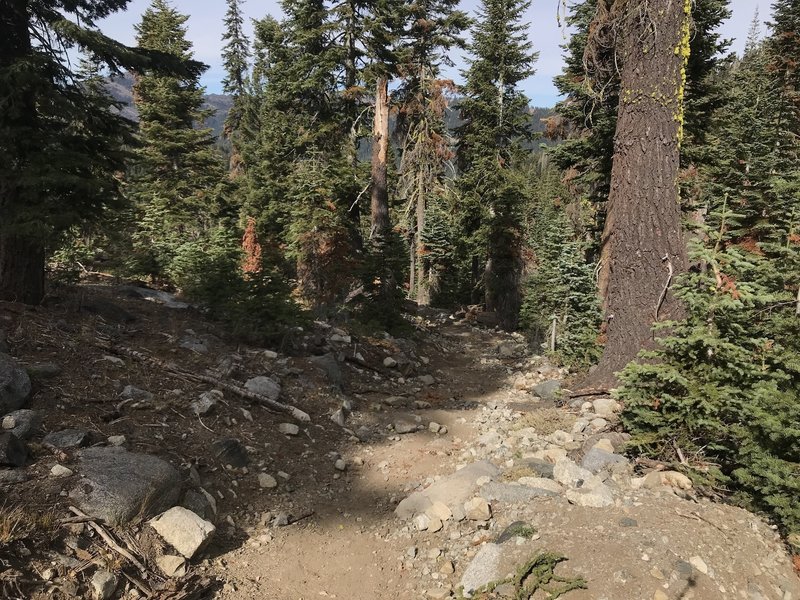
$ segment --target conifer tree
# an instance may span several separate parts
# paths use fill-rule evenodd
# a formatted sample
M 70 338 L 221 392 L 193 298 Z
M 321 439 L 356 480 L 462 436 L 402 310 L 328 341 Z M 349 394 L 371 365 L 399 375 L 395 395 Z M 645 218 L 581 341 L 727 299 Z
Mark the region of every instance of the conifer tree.
M 211 129 L 201 127 L 208 114 L 202 110 L 203 90 L 199 83 L 199 73 L 186 77 L 178 77 L 147 70 L 137 72 L 133 98 L 140 117 L 139 128 L 140 144 L 131 171 L 128 195 L 134 203 L 136 222 L 133 236 L 136 267 L 140 272 L 174 281 L 179 275 L 179 264 L 187 259 L 183 252 L 195 252 L 199 241 L 207 238 L 220 221 L 233 216 L 226 204 L 222 187 L 224 179 L 221 158 L 216 152 Z M 138 44 L 142 47 L 186 60 L 192 57 L 191 44 L 186 38 L 185 24 L 188 18 L 177 11 L 164 0 L 154 0 L 136 27 Z
M 527 38 L 527 25 L 522 23 L 523 13 L 531 4 L 525 0 L 483 0 L 472 35 L 470 68 L 465 73 L 464 99 L 460 104 L 463 124 L 459 129 L 459 163 L 462 174 L 460 184 L 464 194 L 476 198 L 471 204 L 483 205 L 486 217 L 486 263 L 485 282 L 487 310 L 496 311 L 500 325 L 509 331 L 516 328 L 521 301 L 522 237 L 521 208 L 525 199 L 520 166 L 524 153 L 522 143 L 531 139 L 527 112 L 528 100 L 518 88 L 519 83 L 533 73 L 532 65 L 536 57 Z
M 408 221 L 410 266 L 409 295 L 422 305 L 430 303 L 432 278 L 425 245 L 427 203 L 444 195 L 445 164 L 452 159 L 452 150 L 444 122 L 448 104 L 447 93 L 455 88 L 453 83 L 439 78 L 442 64 L 453 64 L 448 55 L 451 48 L 464 46 L 460 34 L 469 26 L 469 18 L 461 11 L 457 10 L 458 0 L 421 0 L 408 6 L 409 27 L 400 53 L 399 66 L 402 83 L 397 92 L 399 106 L 397 131 L 402 140 L 402 152 L 398 186 L 399 198 L 410 207 Z
M 125 8 L 126 0 L 99 0 L 88 2 L 6 0 L 0 7 L 0 126 L 0 299 L 35 304 L 42 300 L 44 293 L 46 255 L 56 244 L 58 235 L 70 227 L 98 218 L 106 210 L 120 204 L 119 182 L 115 174 L 122 169 L 125 154 L 122 149 L 129 136 L 129 126 L 112 110 L 113 102 L 73 72 L 66 54 L 69 49 L 77 47 L 112 69 L 150 63 L 154 57 L 130 49 L 102 35 L 96 27 L 96 21 Z
M 242 0 L 227 0 L 227 11 L 224 20 L 225 31 L 222 38 L 225 43 L 222 53 L 223 62 L 226 72 L 226 76 L 223 80 L 223 91 L 231 96 L 233 103 L 226 117 L 223 134 L 231 141 L 231 151 L 230 170 L 233 175 L 240 175 L 241 161 L 239 142 L 240 129 L 243 116 L 243 105 L 246 92 L 246 82 L 248 66 L 248 60 L 250 56 L 249 42 L 243 30 Z

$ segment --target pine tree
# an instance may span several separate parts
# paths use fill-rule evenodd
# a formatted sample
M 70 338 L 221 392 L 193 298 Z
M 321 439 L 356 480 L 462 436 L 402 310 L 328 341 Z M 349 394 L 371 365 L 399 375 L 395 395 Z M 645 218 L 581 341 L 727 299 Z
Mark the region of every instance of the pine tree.
M 239 138 L 243 115 L 243 105 L 246 92 L 246 81 L 248 66 L 248 60 L 250 56 L 249 42 L 243 30 L 242 0 L 227 0 L 227 10 L 224 22 L 225 30 L 222 39 L 225 44 L 222 53 L 223 62 L 226 72 L 226 76 L 223 80 L 223 91 L 232 97 L 232 105 L 226 117 L 223 134 L 231 143 L 231 150 L 230 171 L 235 176 L 241 174 L 241 160 L 239 144 Z
M 671 3 L 645 18 L 625 0 L 617 0 L 599 10 L 590 47 L 607 47 L 609 34 L 616 37 L 617 62 L 620 66 L 620 97 L 615 137 L 610 194 L 602 241 L 608 270 L 607 315 L 607 341 L 597 371 L 592 374 L 592 384 L 613 386 L 615 375 L 645 347 L 652 345 L 652 323 L 678 316 L 681 308 L 669 291 L 673 275 L 683 272 L 687 266 L 686 246 L 683 234 L 677 182 L 679 169 L 685 63 L 689 50 L 689 4 Z
M 483 204 L 486 215 L 486 265 L 485 281 L 487 310 L 496 311 L 500 325 L 510 331 L 516 328 L 521 301 L 520 280 L 522 268 L 522 238 L 521 207 L 525 199 L 519 166 L 524 157 L 523 143 L 531 139 L 527 111 L 528 101 L 517 86 L 533 72 L 532 65 L 536 57 L 527 38 L 527 25 L 522 23 L 523 15 L 531 3 L 525 0 L 483 0 L 472 36 L 470 68 L 465 73 L 464 99 L 460 102 L 462 125 L 459 129 L 459 163 L 462 173 L 460 184 L 464 194 L 475 196 L 474 204 Z
M 422 305 L 430 303 L 432 287 L 431 272 L 425 245 L 427 203 L 444 194 L 445 165 L 452 159 L 452 150 L 444 122 L 448 104 L 447 93 L 455 88 L 453 83 L 439 78 L 442 64 L 452 64 L 447 54 L 451 48 L 464 46 L 460 34 L 469 26 L 469 20 L 464 12 L 457 10 L 458 0 L 421 0 L 408 6 L 409 25 L 399 59 L 399 66 L 402 83 L 397 92 L 399 106 L 397 131 L 403 142 L 398 187 L 399 199 L 410 207 L 408 224 L 410 266 L 409 295 Z
M 131 170 L 128 194 L 135 206 L 134 259 L 139 272 L 174 281 L 179 276 L 177 264 L 186 260 L 185 252 L 192 253 L 219 223 L 234 216 L 224 196 L 222 162 L 214 147 L 214 140 L 210 129 L 196 127 L 204 122 L 209 113 L 202 110 L 203 90 L 199 83 L 199 74 L 181 78 L 144 69 L 137 73 L 134 89 L 134 101 L 140 117 L 139 130 L 140 146 Z M 154 0 L 136 27 L 138 44 L 142 47 L 186 60 L 192 58 L 191 43 L 185 38 L 187 17 L 179 13 L 164 0 Z
M 0 229 L 0 299 L 36 304 L 42 300 L 45 290 L 45 263 L 47 255 L 57 243 L 59 235 L 71 227 L 97 218 L 120 202 L 119 183 L 116 175 L 122 168 L 125 157 L 123 146 L 129 138 L 129 126 L 112 110 L 113 102 L 72 70 L 66 52 L 79 45 L 86 53 L 102 58 L 102 64 L 114 68 L 144 64 L 152 58 L 134 51 L 102 35 L 95 26 L 96 21 L 125 7 L 125 0 L 102 0 L 80 3 L 50 0 L 33 3 L 22 0 L 6 0 L 0 8 L 0 89 Z

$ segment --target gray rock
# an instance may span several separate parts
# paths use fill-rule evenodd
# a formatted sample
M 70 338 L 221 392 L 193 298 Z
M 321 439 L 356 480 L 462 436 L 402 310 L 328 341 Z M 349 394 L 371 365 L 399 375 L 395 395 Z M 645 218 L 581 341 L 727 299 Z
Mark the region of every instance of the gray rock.
M 35 411 L 27 409 L 22 409 L 11 412 L 2 419 L 2 429 L 14 434 L 18 438 L 22 440 L 28 439 L 41 427 L 41 416 Z
M 502 549 L 498 544 L 488 543 L 482 546 L 465 571 L 460 582 L 460 585 L 466 594 L 470 594 L 476 590 L 502 577 L 500 570 L 502 555 Z
M 393 368 L 397 367 L 398 363 L 397 360 L 392 357 L 386 357 L 383 361 L 383 363 L 384 367 L 389 368 Z
M 393 425 L 396 433 L 401 434 L 415 433 L 417 430 L 417 424 L 413 422 L 402 420 L 396 420 Z
M 43 362 L 39 363 L 35 363 L 27 367 L 27 371 L 30 377 L 34 379 L 46 379 L 54 377 L 58 375 L 62 372 L 61 366 L 52 362 Z
M 146 390 L 130 385 L 126 385 L 120 395 L 124 398 L 139 401 L 149 402 L 153 400 L 153 394 Z
M 491 507 L 485 498 L 481 497 L 475 497 L 464 503 L 464 511 L 467 519 L 473 521 L 487 521 L 491 519 L 492 513 Z
M 239 468 L 246 466 L 249 462 L 249 457 L 246 449 L 239 440 L 232 438 L 219 439 L 212 444 L 212 452 L 215 458 L 224 464 Z
M 101 317 L 107 321 L 124 324 L 136 321 L 137 317 L 113 302 L 100 298 L 94 298 L 90 300 L 85 300 L 81 302 L 80 311 L 96 315 Z
M 621 408 L 619 403 L 615 400 L 611 398 L 598 398 L 592 403 L 594 412 L 600 417 L 607 418 L 615 417 Z
M 424 513 L 437 502 L 445 504 L 452 512 L 457 521 L 459 516 L 463 519 L 463 504 L 475 495 L 478 489 L 478 480 L 484 477 L 495 478 L 501 473 L 497 467 L 486 461 L 480 461 L 467 466 L 449 476 L 443 478 L 421 491 L 412 494 L 399 503 L 395 510 L 395 514 L 401 519 L 408 519 L 417 514 Z
M 55 477 L 68 477 L 73 475 L 74 473 L 72 470 L 60 464 L 56 464 L 51 468 L 50 473 Z
M 223 393 L 219 390 L 212 390 L 202 393 L 198 399 L 194 400 L 190 403 L 190 408 L 196 416 L 202 416 L 208 414 L 213 411 L 224 397 Z
M 542 490 L 550 491 L 556 494 L 563 493 L 564 489 L 560 484 L 551 479 L 538 477 L 522 477 L 517 482 L 521 485 Z
M 428 374 L 424 375 L 423 375 L 418 378 L 421 383 L 426 386 L 430 386 L 434 384 L 436 381 L 434 377 Z
M 119 447 L 92 447 L 79 452 L 76 468 L 81 477 L 77 485 L 68 494 L 86 514 L 92 517 L 101 519 L 112 525 L 125 524 L 138 516 L 145 517 L 165 510 L 175 504 L 180 497 L 181 479 L 179 472 L 167 462 L 154 456 L 129 452 Z
M 587 486 L 588 488 L 592 484 L 596 483 L 596 476 L 589 471 L 577 465 L 569 459 L 561 459 L 554 465 L 554 480 L 567 487 L 576 488 Z
M 201 492 L 196 490 L 191 489 L 187 490 L 180 505 L 190 510 L 205 520 L 213 521 L 215 514 L 214 506 L 210 502 L 207 496 Z
M 82 429 L 66 429 L 64 430 L 49 433 L 43 438 L 42 443 L 62 450 L 84 447 L 90 443 L 90 432 Z
M 203 549 L 210 540 L 216 529 L 213 524 L 205 520 L 186 508 L 175 506 L 149 522 L 150 526 L 168 543 L 183 556 L 190 559 Z
M 540 459 L 523 459 L 520 465 L 529 468 L 540 477 L 551 479 L 553 478 L 554 464 Z
M 156 563 L 159 568 L 166 577 L 175 578 L 183 577 L 187 571 L 187 562 L 184 557 L 173 555 L 162 555 L 156 559 Z
M 110 446 L 122 446 L 128 441 L 124 435 L 113 435 L 108 437 L 107 442 Z
M 346 461 L 340 458 L 335 461 L 334 466 L 336 470 L 341 471 L 346 471 L 347 469 L 347 465 Z
M 278 427 L 280 432 L 286 435 L 290 436 L 294 436 L 298 435 L 300 430 L 298 425 L 291 423 L 281 423 Z
M 31 390 L 31 382 L 27 372 L 19 366 L 15 360 L 6 354 L 0 354 L 0 415 L 4 415 L 22 407 L 30 394 Z
M 581 463 L 582 468 L 587 470 L 594 474 L 598 473 L 605 468 L 617 465 L 623 465 L 628 463 L 627 459 L 620 455 L 607 452 L 598 448 L 591 448 L 585 455 Z
M 409 399 L 403 396 L 390 396 L 383 399 L 382 398 L 382 402 L 388 406 L 395 407 L 402 407 L 408 404 Z
M 346 427 L 347 412 L 343 408 L 339 408 L 333 413 L 330 418 L 333 422 L 341 427 Z
M 93 592 L 93 597 L 97 600 L 108 600 L 113 596 L 118 584 L 118 580 L 115 574 L 106 570 L 97 570 L 94 574 L 91 580 L 91 584 Z
M 15 469 L 0 469 L 0 484 L 15 484 L 24 482 L 29 479 L 28 475 L 24 471 Z
M 508 483 L 491 482 L 482 486 L 480 490 L 480 495 L 487 500 L 511 503 L 516 503 L 527 502 L 535 498 L 558 496 L 558 493 L 548 489 Z
M 428 428 L 431 433 L 439 433 L 442 428 L 442 427 L 439 423 L 432 421 L 429 424 Z
M 193 335 L 185 335 L 178 342 L 180 348 L 185 349 L 200 354 L 209 354 L 209 349 L 208 344 L 203 340 Z
M 271 489 L 276 488 L 278 484 L 276 479 L 272 476 L 266 473 L 259 473 L 258 476 L 259 487 L 266 489 Z
M 628 517 L 622 517 L 619 522 L 619 526 L 627 528 L 638 527 L 638 520 Z
M 320 356 L 315 356 L 309 359 L 312 365 L 323 371 L 331 384 L 336 387 L 341 388 L 343 385 L 343 374 L 340 366 L 334 355 L 331 352 Z
M 558 396 L 561 389 L 562 382 L 558 380 L 548 380 L 533 386 L 531 390 L 535 395 L 547 401 L 555 400 Z
M 277 382 L 270 378 L 265 376 L 257 376 L 246 381 L 245 386 L 246 389 L 251 392 L 265 397 L 276 402 L 278 400 L 281 392 L 281 386 Z
M 4 432 L 0 434 L 0 466 L 22 467 L 26 463 L 28 456 L 28 450 L 25 444 L 12 433 L 8 432 Z
M 565 495 L 570 502 L 580 506 L 596 508 L 602 508 L 612 505 L 614 502 L 613 496 L 609 487 L 602 483 L 590 488 L 568 489 Z

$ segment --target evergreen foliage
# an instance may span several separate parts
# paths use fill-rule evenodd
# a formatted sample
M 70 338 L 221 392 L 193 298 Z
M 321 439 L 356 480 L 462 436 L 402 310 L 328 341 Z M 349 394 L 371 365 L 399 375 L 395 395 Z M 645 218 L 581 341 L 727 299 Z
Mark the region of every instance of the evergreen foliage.
M 519 84 L 534 72 L 532 66 L 536 59 L 527 36 L 527 25 L 522 22 L 524 13 L 531 4 L 525 0 L 483 0 L 472 35 L 470 67 L 465 74 L 464 97 L 460 103 L 461 117 L 464 122 L 458 129 L 459 140 L 458 149 L 461 174 L 459 185 L 463 196 L 472 196 L 466 203 L 483 207 L 485 237 L 482 241 L 487 259 L 485 282 L 487 309 L 497 311 L 500 325 L 508 330 L 516 329 L 520 304 L 520 280 L 522 268 L 522 206 L 525 201 L 525 184 L 519 168 L 524 156 L 523 143 L 531 140 L 531 134 L 526 116 L 528 100 L 518 89 Z
M 132 270 L 183 286 L 178 263 L 186 253 L 205 240 L 221 221 L 235 217 L 235 213 L 227 204 L 224 187 L 224 171 L 210 129 L 194 127 L 201 124 L 207 115 L 201 110 L 203 91 L 199 84 L 199 73 L 183 78 L 147 70 L 137 74 L 134 90 L 136 106 L 139 112 L 139 145 L 130 173 L 127 194 L 133 203 L 135 228 L 133 235 Z M 140 46 L 172 55 L 183 60 L 191 59 L 191 44 L 185 37 L 186 16 L 179 13 L 164 0 L 153 0 L 136 29 Z
M 687 320 L 675 324 L 656 352 L 647 355 L 647 364 L 631 364 L 621 377 L 625 385 L 618 394 L 626 403 L 624 422 L 633 435 L 633 447 L 646 454 L 675 460 L 678 448 L 691 465 L 707 465 L 691 474 L 729 493 L 739 504 L 770 514 L 786 533 L 800 532 L 800 513 L 796 501 L 800 488 L 800 360 L 800 323 L 797 316 L 800 281 L 800 248 L 797 235 L 797 216 L 800 212 L 797 124 L 791 117 L 796 83 L 791 83 L 791 67 L 781 67 L 787 48 L 778 43 L 789 39 L 776 24 L 773 36 L 763 43 L 750 39 L 744 58 L 732 62 L 721 77 L 728 91 L 726 104 L 715 111 L 708 137 L 709 162 L 702 175 L 709 183 L 703 196 L 705 220 L 694 256 L 698 267 L 683 280 L 678 292 L 687 309 Z M 795 11 L 793 4 L 776 3 L 775 23 Z
M 223 130 L 223 134 L 231 143 L 231 151 L 230 170 L 233 175 L 239 175 L 241 170 L 240 139 L 246 89 L 246 80 L 250 55 L 249 42 L 243 30 L 244 18 L 242 12 L 242 0 L 227 0 L 227 11 L 223 22 L 225 29 L 222 39 L 225 44 L 222 51 L 222 57 L 226 75 L 222 82 L 224 92 L 232 96 L 233 103 L 225 119 Z

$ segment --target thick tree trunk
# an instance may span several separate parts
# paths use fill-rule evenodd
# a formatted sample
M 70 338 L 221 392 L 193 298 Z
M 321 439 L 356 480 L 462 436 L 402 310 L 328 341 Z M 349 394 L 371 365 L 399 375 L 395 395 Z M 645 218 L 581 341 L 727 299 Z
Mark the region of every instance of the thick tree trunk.
M 15 233 L 18 227 L 16 218 L 23 202 L 20 197 L 19 178 L 10 165 L 5 165 L 4 173 L 0 178 L 0 300 L 22 302 L 28 304 L 39 304 L 44 296 L 45 251 L 43 241 L 34 237 L 24 237 Z M 31 43 L 28 28 L 28 0 L 0 0 L 0 69 L 14 64 L 31 53 Z M 35 98 L 24 96 L 8 101 L 10 105 L 19 104 L 18 109 L 0 114 L 0 127 L 8 131 L 18 131 L 32 130 L 36 122 Z M 22 147 L 27 140 L 11 138 L 4 140 L 7 149 L 18 165 L 26 165 L 26 160 Z M 20 90 L 13 90 L 9 93 L 19 95 Z
M 653 323 L 680 317 L 682 308 L 669 290 L 674 278 L 687 268 L 687 250 L 682 228 L 678 186 L 680 133 L 682 117 L 682 74 L 688 49 L 688 16 L 685 11 L 685 0 L 663 0 L 655 4 L 637 0 L 616 0 L 614 7 L 619 43 L 617 54 L 621 66 L 621 87 L 608 213 L 603 239 L 603 256 L 608 268 L 606 313 L 607 339 L 602 358 L 589 383 L 593 386 L 614 386 L 616 374 L 642 350 L 654 345 Z
M 429 281 L 426 264 L 424 258 L 426 251 L 424 246 L 423 237 L 425 229 L 426 206 L 425 191 L 425 187 L 423 184 L 423 173 L 418 173 L 418 190 L 416 206 L 416 260 L 417 272 L 416 279 L 417 283 L 416 298 L 417 303 L 422 306 L 426 306 L 430 304 L 430 292 Z
M 10 234 L 0 233 L 0 300 L 23 303 L 32 305 L 39 304 L 44 297 L 45 269 L 45 253 L 41 243 L 37 240 L 31 240 Z
M 377 238 L 385 243 L 390 227 L 388 200 L 387 173 L 389 126 L 388 79 L 381 77 L 376 84 L 375 113 L 373 128 L 373 139 L 371 173 L 371 238 Z

